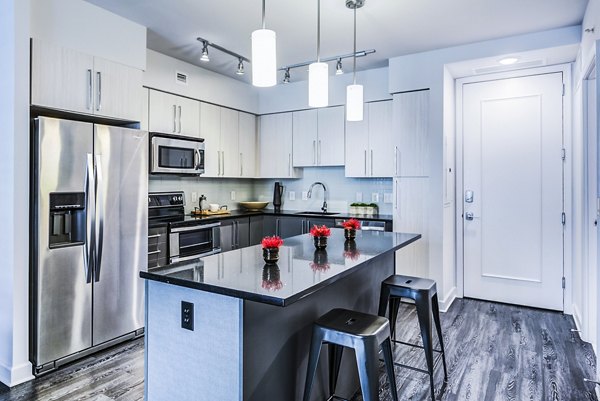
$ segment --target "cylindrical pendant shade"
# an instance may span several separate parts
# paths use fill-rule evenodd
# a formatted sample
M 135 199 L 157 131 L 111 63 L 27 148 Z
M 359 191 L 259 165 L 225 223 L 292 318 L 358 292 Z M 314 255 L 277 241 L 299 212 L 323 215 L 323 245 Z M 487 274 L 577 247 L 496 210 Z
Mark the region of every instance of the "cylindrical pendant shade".
M 346 107 L 346 115 L 347 121 L 363 121 L 363 111 L 364 107 L 363 96 L 363 85 L 352 84 L 347 86 Z
M 328 63 L 316 62 L 309 65 L 309 107 L 324 107 L 328 106 Z
M 266 29 L 260 29 L 252 32 L 252 82 L 254 86 L 261 87 L 268 87 L 276 85 L 277 77 L 276 54 L 276 32 Z

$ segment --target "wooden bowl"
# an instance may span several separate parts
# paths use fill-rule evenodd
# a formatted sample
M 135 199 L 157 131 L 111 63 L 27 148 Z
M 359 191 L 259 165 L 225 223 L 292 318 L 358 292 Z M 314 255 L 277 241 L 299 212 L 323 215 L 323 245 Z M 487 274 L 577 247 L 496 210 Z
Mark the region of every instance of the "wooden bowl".
M 244 208 L 251 211 L 264 209 L 269 203 L 270 202 L 252 201 L 248 201 L 246 202 L 239 202 L 240 205 Z

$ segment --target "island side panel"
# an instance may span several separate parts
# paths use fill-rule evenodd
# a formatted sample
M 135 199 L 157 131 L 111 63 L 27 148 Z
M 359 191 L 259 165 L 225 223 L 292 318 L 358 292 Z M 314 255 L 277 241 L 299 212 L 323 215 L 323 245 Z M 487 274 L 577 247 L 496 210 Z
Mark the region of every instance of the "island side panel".
M 145 335 L 147 359 L 145 369 L 146 401 L 160 401 L 169 400 L 188 401 L 242 400 L 242 362 L 241 324 L 243 303 L 239 299 L 148 280 L 146 288 L 147 303 L 146 330 Z M 194 303 L 194 332 L 181 328 L 181 301 Z
M 284 400 L 289 401 L 302 400 L 313 324 L 318 317 L 334 308 L 344 308 L 373 314 L 377 314 L 381 282 L 394 273 L 394 252 L 390 252 L 370 260 L 356 272 L 286 307 L 281 307 L 249 301 L 244 302 L 243 354 L 244 370 L 244 401 Z M 345 349 L 336 392 L 339 396 L 350 399 L 359 386 L 355 357 L 351 350 Z M 327 346 L 323 346 L 311 398 L 314 401 L 327 399 L 328 393 Z

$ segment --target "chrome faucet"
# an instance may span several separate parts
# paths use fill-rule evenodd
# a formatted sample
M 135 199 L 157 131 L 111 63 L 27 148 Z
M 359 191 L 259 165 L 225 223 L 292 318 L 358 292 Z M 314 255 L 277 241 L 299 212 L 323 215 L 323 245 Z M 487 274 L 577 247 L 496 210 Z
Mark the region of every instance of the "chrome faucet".
M 324 197 L 323 204 L 321 209 L 323 213 L 327 213 L 327 189 L 325 185 L 321 182 L 314 182 L 310 187 L 307 196 L 309 198 L 311 198 L 313 187 L 316 185 L 320 185 L 323 187 L 324 193 Z

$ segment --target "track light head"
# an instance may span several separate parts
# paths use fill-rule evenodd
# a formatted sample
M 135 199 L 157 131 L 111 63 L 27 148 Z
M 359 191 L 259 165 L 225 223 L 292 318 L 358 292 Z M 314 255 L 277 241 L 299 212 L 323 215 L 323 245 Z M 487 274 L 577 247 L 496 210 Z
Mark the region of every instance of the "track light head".
M 208 42 L 204 40 L 205 41 L 202 41 L 203 44 L 202 55 L 200 59 L 201 61 L 206 62 L 210 61 L 208 54 Z
M 338 58 L 336 65 L 336 75 L 342 75 L 344 73 L 342 65 L 342 59 L 340 58 Z
M 238 65 L 236 73 L 238 75 L 244 75 L 245 71 L 244 70 L 243 60 L 242 58 L 238 58 Z
M 284 84 L 290 83 L 290 68 L 286 68 L 285 71 L 284 76 L 283 83 L 286 83 Z

